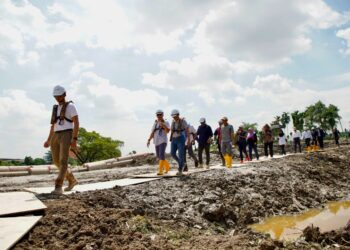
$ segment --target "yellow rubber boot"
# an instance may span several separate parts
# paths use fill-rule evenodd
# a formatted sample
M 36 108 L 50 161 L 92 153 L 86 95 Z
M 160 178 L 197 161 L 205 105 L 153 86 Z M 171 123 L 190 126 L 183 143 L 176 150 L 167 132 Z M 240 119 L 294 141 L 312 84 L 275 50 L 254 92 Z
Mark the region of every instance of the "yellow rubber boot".
M 160 160 L 159 163 L 159 170 L 157 174 L 158 175 L 163 175 L 164 161 L 165 160 Z
M 225 156 L 224 154 L 225 166 L 228 167 L 228 157 L 227 156 L 229 155 L 226 154 Z
M 165 173 L 168 173 L 170 169 L 170 165 L 168 161 L 166 160 L 163 161 L 165 169 Z
M 231 168 L 232 166 L 232 156 L 228 155 L 228 168 Z

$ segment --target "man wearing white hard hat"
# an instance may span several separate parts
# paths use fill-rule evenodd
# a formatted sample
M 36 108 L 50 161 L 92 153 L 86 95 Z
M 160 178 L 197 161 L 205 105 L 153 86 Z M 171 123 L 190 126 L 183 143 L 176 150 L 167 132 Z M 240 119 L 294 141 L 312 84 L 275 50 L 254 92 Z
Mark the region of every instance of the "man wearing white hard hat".
M 202 158 L 203 150 L 205 150 L 206 156 L 206 169 L 209 169 L 210 157 L 210 147 L 212 140 L 213 134 L 212 130 L 210 126 L 206 124 L 206 119 L 204 118 L 199 119 L 200 125 L 197 130 L 198 150 L 199 166 L 203 168 L 203 160 Z
M 59 195 L 63 193 L 63 185 L 64 179 L 68 179 L 68 187 L 65 188 L 65 191 L 71 191 L 78 182 L 77 182 L 72 173 L 68 168 L 68 158 L 70 149 L 75 150 L 77 147 L 77 139 L 79 127 L 79 123 L 78 114 L 74 104 L 65 100 L 66 92 L 62 86 L 58 85 L 54 87 L 53 94 L 54 97 L 58 103 L 58 105 L 54 105 L 53 108 L 51 120 L 51 126 L 48 138 L 44 144 L 45 148 L 51 147 L 52 157 L 54 164 L 59 168 L 59 173 L 55 183 L 55 188 L 51 193 Z
M 184 167 L 185 147 L 186 143 L 190 145 L 190 139 L 188 125 L 184 118 L 180 118 L 180 114 L 178 110 L 174 110 L 170 113 L 173 119 L 171 126 L 171 134 L 170 138 L 171 144 L 171 154 L 174 159 L 178 164 L 178 170 L 177 175 L 181 176 L 183 172 Z M 186 142 L 186 138 L 187 138 L 187 142 Z
M 165 159 L 165 153 L 167 145 L 168 138 L 167 135 L 168 134 L 170 130 L 170 126 L 168 121 L 164 120 L 164 112 L 161 110 L 157 110 L 156 113 L 156 117 L 157 117 L 152 127 L 152 129 L 151 133 L 147 142 L 147 147 L 149 147 L 150 143 L 150 142 L 153 138 L 153 143 L 155 144 L 155 148 L 157 157 L 159 160 L 159 170 L 157 174 L 159 175 L 163 175 L 163 173 L 164 169 L 167 174 L 170 168 L 169 162 Z

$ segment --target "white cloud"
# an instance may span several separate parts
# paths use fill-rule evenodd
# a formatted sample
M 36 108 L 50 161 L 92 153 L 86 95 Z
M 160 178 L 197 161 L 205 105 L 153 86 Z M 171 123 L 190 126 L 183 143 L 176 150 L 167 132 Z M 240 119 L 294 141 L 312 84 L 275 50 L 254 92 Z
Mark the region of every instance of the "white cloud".
M 39 61 L 40 57 L 40 55 L 35 51 L 27 51 L 29 52 L 25 52 L 25 54 L 20 56 L 17 61 L 19 65 L 30 64 L 35 64 Z
M 348 94 L 350 91 L 350 87 L 339 88 L 332 90 L 321 90 L 323 91 L 307 88 L 308 87 L 302 88 L 294 86 L 297 81 L 285 78 L 277 74 L 271 74 L 273 75 L 261 76 L 257 76 L 251 87 L 248 87 L 245 93 L 251 93 L 250 97 L 245 95 L 246 98 L 254 98 L 255 100 L 258 98 L 264 102 L 269 109 L 270 116 L 279 112 L 286 111 L 290 112 L 297 110 L 303 111 L 306 106 L 313 104 L 319 100 L 327 104 L 331 103 L 339 107 L 344 119 L 350 119 L 350 109 L 347 104 Z M 264 121 L 268 123 L 268 120 Z
M 160 68 L 160 72 L 156 74 L 146 73 L 143 74 L 143 84 L 149 85 L 162 88 L 182 88 L 194 90 L 207 90 L 210 88 L 213 92 L 239 88 L 238 86 L 230 79 L 235 70 L 235 66 L 224 57 L 220 57 L 203 55 L 199 55 L 192 58 L 183 58 L 180 62 L 170 61 L 164 61 L 159 64 Z M 211 88 L 215 85 L 215 88 Z
M 201 91 L 198 96 L 209 106 L 215 104 L 216 102 L 215 98 L 209 93 L 205 91 Z
M 238 92 L 242 90 L 240 86 L 232 80 L 233 75 L 236 71 L 237 67 L 225 58 L 211 55 L 199 55 L 192 58 L 183 58 L 180 62 L 170 61 L 164 61 L 159 64 L 160 70 L 157 74 L 144 73 L 142 83 L 151 86 L 161 88 L 181 90 L 185 91 L 188 90 L 193 91 L 198 93 L 198 95 L 208 106 L 213 105 L 218 97 L 223 98 L 225 94 L 230 93 L 230 94 Z
M 176 1 L 171 3 L 162 1 L 132 1 L 127 4 L 110 0 L 106 0 L 101 4 L 93 0 L 62 1 L 53 3 L 47 7 L 47 12 L 43 12 L 28 1 L 24 1 L 16 4 L 9 0 L 3 0 L 0 5 L 0 11 L 3 17 L 0 26 L 7 30 L 4 34 L 13 41 L 16 48 L 24 48 L 23 41 L 33 39 L 39 48 L 69 43 L 82 43 L 91 48 L 118 49 L 132 48 L 136 53 L 159 54 L 177 48 L 182 45 L 187 31 L 191 33 L 195 28 L 195 35 L 191 42 L 198 53 L 218 53 L 240 62 L 240 66 L 244 66 L 245 61 L 255 65 L 266 66 L 261 64 L 288 62 L 291 55 L 303 53 L 309 49 L 312 41 L 308 37 L 309 28 L 323 29 L 341 25 L 347 21 L 348 17 L 333 10 L 321 0 L 311 0 L 306 3 L 300 0 L 283 3 L 277 0 L 258 1 L 250 2 L 240 0 L 234 1 L 223 0 L 219 2 L 207 1 Z
M 191 103 L 187 103 L 185 108 L 187 113 L 190 114 L 194 114 L 198 113 L 199 109 L 197 105 L 193 102 L 189 102 Z
M 292 89 L 291 82 L 289 79 L 283 78 L 281 76 L 274 74 L 276 75 L 270 75 L 262 77 L 261 76 L 257 76 L 252 86 L 263 92 L 266 91 L 266 92 L 270 92 L 276 94 L 282 94 L 287 93 Z
M 142 82 L 143 84 L 148 85 L 159 88 L 164 88 L 173 89 L 173 86 L 167 84 L 168 75 L 169 74 L 165 72 L 161 72 L 157 74 L 145 73 L 143 73 L 143 77 Z
M 173 29 L 161 29 L 157 27 L 162 25 L 166 21 L 155 24 L 150 21 L 144 20 L 142 13 L 122 6 L 118 3 L 112 0 L 107 0 L 102 4 L 92 0 L 65 1 L 55 2 L 47 7 L 48 11 L 44 13 L 38 8 L 25 0 L 20 3 L 15 3 L 9 0 L 5 0 L 0 2 L 0 12 L 2 17 L 0 23 L 0 46 L 4 43 L 13 50 L 27 54 L 23 50 L 27 49 L 25 43 L 27 41 L 34 42 L 34 48 L 39 49 L 55 46 L 61 44 L 72 44 L 81 43 L 90 48 L 118 49 L 132 48 L 138 53 L 154 54 L 166 52 L 173 49 L 181 45 L 181 38 L 185 31 L 181 25 L 174 26 Z
M 218 8 L 212 10 L 200 23 L 196 29 L 194 37 L 190 42 L 198 54 L 216 54 L 227 57 L 235 61 L 264 64 L 268 67 L 274 65 L 289 62 L 292 55 L 303 54 L 311 48 L 312 40 L 308 37 L 310 29 L 323 29 L 341 25 L 345 23 L 349 17 L 341 14 L 333 10 L 321 0 L 303 1 L 280 1 L 276 0 L 260 1 L 242 1 L 240 0 L 227 3 L 223 5 L 218 5 Z
M 265 100 L 285 108 L 289 111 L 294 109 L 308 105 L 313 102 L 316 102 L 320 97 L 316 91 L 308 89 L 300 89 L 293 86 L 294 82 L 277 74 L 272 74 L 265 76 L 257 76 L 252 85 L 252 88 L 248 88 L 245 93 L 250 93 L 251 97 L 257 96 Z
M 46 109 L 45 105 L 32 99 L 22 90 L 11 89 L 4 91 L 0 97 L 0 115 L 2 120 L 0 124 L 0 135 L 2 143 L 0 145 L 0 150 L 3 157 L 23 157 L 26 155 L 37 155 L 38 152 L 45 152 L 42 146 L 48 135 L 50 124 L 50 111 Z
M 73 75 L 77 75 L 84 71 L 85 71 L 94 67 L 96 65 L 92 62 L 77 61 L 76 60 L 73 64 L 71 71 L 72 76 Z
M 328 29 L 328 28 L 341 26 L 350 20 L 350 16 L 348 12 L 343 14 L 338 12 L 334 10 L 323 1 L 321 0 L 316 0 L 302 1 L 300 0 L 299 9 L 307 15 L 308 15 L 309 19 L 307 25 L 313 28 L 320 29 Z
M 137 120 L 137 112 L 142 112 L 150 109 L 155 109 L 159 106 L 167 103 L 167 97 L 161 95 L 155 91 L 150 89 L 134 90 L 130 90 L 113 84 L 107 79 L 99 76 L 93 72 L 83 72 L 78 80 L 73 82 L 71 86 L 71 93 L 81 105 L 89 109 L 98 117 L 108 120 L 123 119 L 131 121 L 133 120 Z
M 346 44 L 346 48 L 343 50 L 341 50 L 341 52 L 347 55 L 350 55 L 350 28 L 346 28 L 348 29 L 343 29 L 338 31 L 336 34 L 337 37 L 344 39 Z
M 340 74 L 333 76 L 332 76 L 327 79 L 328 81 L 337 82 L 343 83 L 344 82 L 350 82 L 350 72 L 345 72 L 347 73 Z

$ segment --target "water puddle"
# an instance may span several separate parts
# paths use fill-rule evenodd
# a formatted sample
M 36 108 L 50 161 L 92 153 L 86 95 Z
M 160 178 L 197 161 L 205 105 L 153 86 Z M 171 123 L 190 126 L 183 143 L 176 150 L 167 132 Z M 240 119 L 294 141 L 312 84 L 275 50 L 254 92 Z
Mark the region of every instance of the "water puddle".
M 305 212 L 303 214 L 291 216 L 277 216 L 269 218 L 260 223 L 256 224 L 250 226 L 253 230 L 261 233 L 265 233 L 270 234 L 271 238 L 281 240 L 285 240 L 289 241 L 296 240 L 302 234 L 302 230 L 308 226 L 312 224 L 316 227 L 319 227 L 321 232 L 325 232 L 339 229 L 345 226 L 350 219 L 350 201 L 342 201 L 338 202 L 331 202 L 326 205 L 324 209 L 312 209 Z

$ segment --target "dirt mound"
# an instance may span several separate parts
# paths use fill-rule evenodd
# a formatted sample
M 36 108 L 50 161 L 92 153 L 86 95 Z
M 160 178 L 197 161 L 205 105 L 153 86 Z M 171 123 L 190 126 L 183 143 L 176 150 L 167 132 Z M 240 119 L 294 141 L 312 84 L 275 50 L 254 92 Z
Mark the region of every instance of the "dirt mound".
M 335 245 L 347 247 L 349 250 L 350 248 L 350 220 L 347 224 L 347 226 L 341 229 L 334 231 L 329 232 L 321 233 L 318 227 L 314 227 L 310 226 L 304 229 L 303 232 L 303 237 L 304 235 L 306 241 L 320 244 L 323 247 L 327 245 Z
M 270 240 L 264 236 L 250 232 L 247 226 L 269 216 L 283 214 L 298 213 L 306 209 L 320 206 L 326 202 L 345 198 L 350 189 L 350 159 L 348 155 L 349 147 L 315 154 L 303 155 L 295 155 L 273 161 L 256 163 L 249 167 L 229 172 L 224 169 L 206 172 L 181 178 L 166 179 L 134 186 L 75 194 L 62 199 L 45 201 L 49 208 L 46 215 L 30 234 L 15 247 L 18 249 L 59 248 L 76 249 L 230 249 L 251 248 L 272 249 L 284 247 L 282 243 Z M 299 248 L 308 249 L 312 247 L 306 243 Z M 292 244 L 284 246 L 291 249 L 297 246 Z

